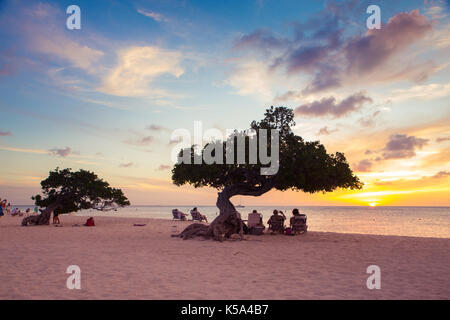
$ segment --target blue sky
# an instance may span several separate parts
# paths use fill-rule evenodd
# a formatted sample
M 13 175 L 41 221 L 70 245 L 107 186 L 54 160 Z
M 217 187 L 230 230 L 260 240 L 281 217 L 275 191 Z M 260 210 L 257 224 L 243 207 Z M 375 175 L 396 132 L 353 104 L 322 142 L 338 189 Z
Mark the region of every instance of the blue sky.
M 447 1 L 94 1 L 7 1 L 0 5 L 0 116 L 0 194 L 17 203 L 29 203 L 31 195 L 39 191 L 39 183 L 55 166 L 88 169 L 96 172 L 114 185 L 121 187 L 135 204 L 214 203 L 215 191 L 173 187 L 170 181 L 171 132 L 178 128 L 192 129 L 194 120 L 202 121 L 204 128 L 246 128 L 252 120 L 261 118 L 265 109 L 272 105 L 285 105 L 295 109 L 297 125 L 295 131 L 306 139 L 319 140 L 332 152 L 344 151 L 352 167 L 367 185 L 358 197 L 339 192 L 327 195 L 308 196 L 297 193 L 272 193 L 255 202 L 271 203 L 340 204 L 363 204 L 369 200 L 385 204 L 434 204 L 449 205 L 449 103 L 450 85 L 448 73 L 450 44 L 449 5 Z M 81 8 L 81 30 L 67 30 L 65 9 L 73 3 Z M 381 7 L 382 29 L 368 31 L 366 7 L 375 3 Z M 363 195 L 386 191 L 397 192 L 398 197 L 366 199 Z

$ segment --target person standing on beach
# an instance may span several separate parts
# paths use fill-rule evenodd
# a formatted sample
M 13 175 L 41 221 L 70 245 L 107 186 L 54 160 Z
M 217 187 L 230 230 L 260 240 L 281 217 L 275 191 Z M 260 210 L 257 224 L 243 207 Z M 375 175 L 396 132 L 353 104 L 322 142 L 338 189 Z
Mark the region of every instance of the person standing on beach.
M 60 224 L 59 214 L 55 212 L 53 212 L 53 224 Z
M 4 216 L 4 214 L 6 211 L 6 207 L 7 199 L 4 199 L 4 200 L 0 202 L 0 217 Z M 1 197 L 0 199 L 1 201 Z
M 1 204 L 2 209 L 5 210 L 6 209 L 7 199 L 3 199 L 5 200 L 1 201 L 0 206 Z
M 242 219 L 240 212 L 236 210 L 236 217 L 238 221 L 238 225 L 237 232 L 242 238 L 243 234 L 248 234 L 248 230 L 247 226 Z

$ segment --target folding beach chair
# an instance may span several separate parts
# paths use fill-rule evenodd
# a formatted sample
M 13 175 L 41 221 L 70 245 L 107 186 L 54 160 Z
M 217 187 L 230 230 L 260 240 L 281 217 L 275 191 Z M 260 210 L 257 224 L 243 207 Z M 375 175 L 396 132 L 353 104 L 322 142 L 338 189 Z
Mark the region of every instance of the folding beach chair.
M 261 224 L 262 215 L 259 213 L 249 213 L 248 215 L 247 226 L 250 228 Z
M 269 221 L 269 229 L 267 229 L 271 231 L 271 233 L 284 233 L 285 228 L 284 225 L 284 220 L 281 216 L 279 219 Z
M 291 224 L 291 232 L 295 234 L 299 234 L 307 232 L 307 216 L 304 214 L 299 214 L 301 215 L 294 216 L 292 217 Z
M 191 212 L 192 220 L 194 221 L 198 221 L 202 222 L 204 219 L 206 222 L 206 218 L 197 211 L 191 211 L 190 214 Z
M 178 210 L 177 209 L 173 209 L 172 212 L 173 216 L 173 220 L 184 220 L 182 221 L 186 220 L 186 217 L 184 215 L 180 214 Z

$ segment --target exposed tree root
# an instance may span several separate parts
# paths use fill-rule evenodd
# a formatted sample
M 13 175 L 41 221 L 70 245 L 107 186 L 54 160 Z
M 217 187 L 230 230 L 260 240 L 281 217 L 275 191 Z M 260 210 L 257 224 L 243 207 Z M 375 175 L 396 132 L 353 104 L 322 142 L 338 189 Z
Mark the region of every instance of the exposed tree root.
M 34 225 L 49 225 L 49 222 L 51 214 L 56 208 L 60 207 L 60 203 L 54 203 L 46 208 L 46 209 L 42 210 L 40 214 L 35 216 L 31 216 L 25 217 L 22 221 L 21 225 L 23 226 Z
M 193 238 L 197 236 L 201 236 L 206 238 L 210 238 L 210 237 L 208 233 L 209 227 L 210 226 L 199 223 L 194 223 L 185 228 L 181 233 L 176 235 L 172 235 L 172 237 L 179 237 L 185 240 L 188 239 Z

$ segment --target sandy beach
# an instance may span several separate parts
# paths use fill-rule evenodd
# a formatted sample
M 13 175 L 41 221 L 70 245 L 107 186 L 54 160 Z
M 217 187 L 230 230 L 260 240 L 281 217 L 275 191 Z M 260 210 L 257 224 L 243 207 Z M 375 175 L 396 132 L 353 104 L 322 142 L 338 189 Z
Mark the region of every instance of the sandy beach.
M 32 227 L 20 227 L 21 218 L 6 216 L 0 219 L 0 299 L 301 299 L 450 299 L 450 239 L 424 238 L 312 232 L 294 237 L 279 235 L 247 236 L 245 241 L 228 241 L 221 243 L 209 240 L 184 240 L 170 237 L 175 224 L 179 232 L 191 222 L 152 219 L 96 217 L 96 227 L 75 227 L 71 225 L 84 223 L 86 217 L 62 216 L 63 227 L 46 226 Z M 66 288 L 66 270 L 69 265 L 78 265 L 81 270 L 81 290 L 70 290 Z M 366 268 L 370 265 L 378 265 L 381 270 L 381 290 L 369 290 L 366 285 L 367 275 Z M 133 224 L 147 224 L 144 226 L 133 226 Z

